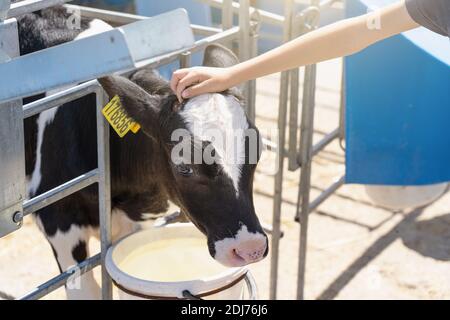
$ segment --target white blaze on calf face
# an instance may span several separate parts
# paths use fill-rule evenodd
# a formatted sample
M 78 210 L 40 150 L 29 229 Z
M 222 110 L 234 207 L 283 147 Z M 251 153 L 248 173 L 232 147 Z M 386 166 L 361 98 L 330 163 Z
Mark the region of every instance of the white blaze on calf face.
M 206 94 L 191 98 L 180 113 L 186 122 L 189 130 L 193 135 L 195 139 L 202 141 L 210 141 L 219 157 L 218 164 L 222 166 L 225 173 L 231 178 L 237 195 L 239 194 L 239 183 L 242 166 L 245 161 L 245 132 L 249 127 L 245 113 L 239 101 L 233 96 L 227 96 L 220 94 Z M 220 139 L 217 139 L 218 134 Z

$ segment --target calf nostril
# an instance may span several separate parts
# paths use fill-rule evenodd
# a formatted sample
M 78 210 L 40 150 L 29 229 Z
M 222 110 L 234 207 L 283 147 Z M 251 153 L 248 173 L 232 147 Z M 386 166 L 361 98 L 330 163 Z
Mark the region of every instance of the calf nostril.
M 260 249 L 247 251 L 245 250 L 233 249 L 234 254 L 236 255 L 244 260 L 249 263 L 259 261 L 261 258 L 265 257 L 267 250 L 267 245 L 266 245 Z
M 246 261 L 245 256 L 246 255 L 241 255 L 241 254 L 238 249 L 233 249 L 232 251 L 235 257 L 237 257 L 239 259 Z

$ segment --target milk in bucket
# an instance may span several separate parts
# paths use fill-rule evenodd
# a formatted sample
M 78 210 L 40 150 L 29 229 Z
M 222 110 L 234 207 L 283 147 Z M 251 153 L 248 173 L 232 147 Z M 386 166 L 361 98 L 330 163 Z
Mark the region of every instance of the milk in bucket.
M 133 251 L 120 263 L 119 267 L 125 272 L 133 276 L 144 280 L 165 281 L 185 281 L 203 277 L 210 277 L 220 273 L 226 271 L 226 268 L 213 260 L 209 254 L 206 243 L 202 238 L 179 238 L 163 240 L 150 243 L 139 248 Z M 162 262 L 165 267 L 151 267 Z M 165 261 L 169 263 L 163 263 Z
M 183 294 L 186 290 L 190 293 L 203 299 L 243 299 L 244 279 L 248 271 L 245 267 L 239 268 L 227 268 L 215 261 L 209 254 L 206 239 L 192 224 L 181 223 L 159 228 L 153 228 L 135 233 L 123 239 L 109 249 L 106 259 L 106 267 L 119 290 L 119 299 L 146 299 L 183 298 Z

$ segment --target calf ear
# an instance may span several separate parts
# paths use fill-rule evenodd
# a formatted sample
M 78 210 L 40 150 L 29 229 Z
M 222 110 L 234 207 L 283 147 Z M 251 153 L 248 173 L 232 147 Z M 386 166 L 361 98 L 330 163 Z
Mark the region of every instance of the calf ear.
M 123 107 L 128 115 L 140 124 L 145 133 L 151 136 L 157 136 L 159 132 L 155 132 L 160 129 L 159 120 L 159 106 L 163 98 L 158 95 L 150 95 L 143 89 L 128 79 L 120 76 L 108 76 L 108 77 L 97 79 L 111 99 L 117 95 L 120 99 L 122 107 Z
M 237 57 L 232 51 L 225 47 L 217 44 L 212 44 L 205 49 L 203 62 L 203 66 L 210 67 L 214 67 L 223 68 L 230 67 L 234 65 L 240 63 Z
M 207 67 L 211 67 L 224 68 L 230 67 L 239 63 L 239 59 L 237 57 L 232 51 L 225 47 L 221 45 L 216 44 L 212 44 L 205 49 L 203 62 L 203 66 Z M 243 88 L 242 86 L 238 86 L 231 89 L 230 93 L 240 98 L 241 98 L 241 93 Z

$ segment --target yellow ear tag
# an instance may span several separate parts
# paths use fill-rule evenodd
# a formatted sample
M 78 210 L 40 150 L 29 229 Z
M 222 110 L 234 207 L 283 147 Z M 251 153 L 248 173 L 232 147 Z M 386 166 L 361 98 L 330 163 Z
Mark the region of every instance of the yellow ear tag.
M 136 134 L 139 130 L 141 128 L 139 124 L 135 122 L 132 118 L 127 115 L 125 111 L 120 102 L 120 98 L 116 95 L 111 100 L 102 110 L 102 113 L 106 119 L 120 137 L 123 138 L 130 130 Z

